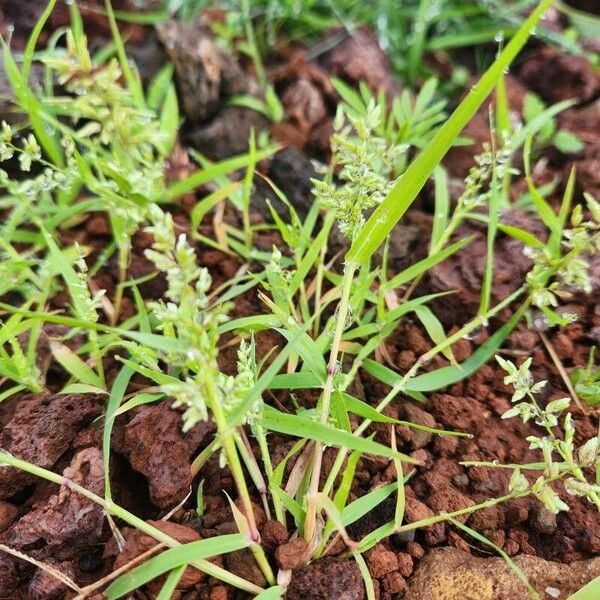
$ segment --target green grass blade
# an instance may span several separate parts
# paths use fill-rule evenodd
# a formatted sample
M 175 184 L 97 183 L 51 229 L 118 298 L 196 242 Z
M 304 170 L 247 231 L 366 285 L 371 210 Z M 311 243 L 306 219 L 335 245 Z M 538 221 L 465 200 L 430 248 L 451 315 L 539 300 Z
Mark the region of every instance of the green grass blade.
M 113 9 L 112 4 L 110 0 L 105 0 L 105 8 L 108 19 L 119 62 L 124 78 L 137 106 L 141 108 L 145 106 L 145 102 L 143 90 L 140 79 L 134 72 L 129 64 L 125 48 L 125 45 L 118 26 Z
M 368 600 L 376 600 L 376 595 L 374 589 L 374 584 L 369 569 L 363 556 L 359 552 L 353 551 L 353 556 L 358 566 L 362 576 L 365 587 L 366 595 Z
M 512 317 L 485 342 L 467 359 L 460 364 L 460 368 L 453 366 L 444 367 L 415 377 L 409 380 L 406 385 L 406 391 L 417 392 L 428 392 L 444 388 L 472 375 L 491 358 L 525 313 L 526 306 L 522 305 Z M 395 385 L 401 377 L 396 372 L 381 364 L 370 359 L 366 359 L 363 366 L 366 371 L 384 383 L 391 386 Z
M 473 374 L 492 357 L 523 316 L 525 309 L 524 304 L 512 317 L 468 358 L 460 364 L 460 368 L 449 366 L 415 377 L 408 382 L 406 390 L 425 392 L 440 389 L 457 382 Z
M 553 256 L 558 257 L 560 256 L 562 232 L 566 223 L 570 210 L 574 194 L 575 178 L 575 167 L 573 167 L 570 172 L 563 196 L 560 209 L 557 218 L 557 228 L 552 232 L 548 241 L 548 246 Z
M 67 346 L 57 341 L 50 341 L 50 347 L 52 354 L 56 360 L 68 373 L 74 377 L 81 383 L 103 389 L 105 384 L 102 380 L 84 361 Z
M 412 203 L 435 168 L 441 161 L 460 133 L 493 89 L 497 82 L 527 41 L 531 31 L 553 0 L 542 0 L 538 6 L 524 22 L 502 52 L 449 118 L 441 127 L 424 150 L 416 158 L 396 183 L 382 203 L 373 213 L 353 243 L 347 255 L 348 262 L 365 263 L 374 253 Z
M 498 546 L 475 530 L 463 524 L 459 521 L 449 516 L 449 521 L 455 526 L 463 531 L 481 543 L 494 549 L 505 561 L 521 582 L 527 589 L 531 597 L 535 600 L 541 600 L 540 596 L 530 583 L 525 574 L 522 570 L 510 557 L 502 548 Z
M 104 425 L 102 442 L 105 489 L 105 499 L 110 500 L 112 496 L 111 492 L 110 471 L 110 447 L 111 435 L 116 412 L 123 399 L 131 378 L 134 373 L 133 369 L 125 365 L 120 371 L 112 387 L 107 406 Z
M 174 84 L 171 84 L 167 92 L 160 115 L 160 130 L 166 134 L 166 138 L 160 149 L 163 156 L 168 156 L 175 145 L 180 122 L 180 117 L 179 108 L 176 90 Z
M 297 437 L 302 437 L 355 450 L 359 450 L 364 453 L 392 458 L 398 458 L 406 462 L 414 463 L 416 461 L 408 456 L 394 451 L 382 444 L 356 436 L 352 434 L 318 422 L 304 416 L 283 413 L 269 406 L 265 406 L 262 417 L 262 425 L 269 430 Z
M 568 600 L 597 600 L 600 596 L 600 577 L 596 577 L 579 590 L 570 596 Z
M 170 600 L 175 592 L 177 586 L 186 568 L 186 565 L 182 565 L 172 570 L 167 577 L 160 591 L 155 600 Z
M 485 269 L 481 286 L 480 305 L 478 315 L 484 315 L 488 312 L 490 302 L 493 282 L 494 252 L 499 219 L 500 203 L 501 189 L 500 191 L 496 167 L 492 172 L 492 176 L 490 185 L 491 189 L 491 195 L 489 205 L 489 209 L 488 224 L 486 242 L 486 258 Z
M 414 311 L 417 317 L 424 327 L 430 338 L 435 344 L 436 346 L 444 343 L 447 338 L 442 324 L 430 308 L 422 305 L 415 307 Z M 441 351 L 444 355 L 455 367 L 459 368 L 456 360 L 453 354 L 451 346 L 448 346 Z
M 28 40 L 23 56 L 23 61 L 22 72 L 23 78 L 27 83 L 37 43 L 42 30 L 55 7 L 57 0 L 50 0 L 43 12 L 36 22 Z
M 502 232 L 522 242 L 523 244 L 532 248 L 544 248 L 545 244 L 531 233 L 518 227 L 505 225 L 500 224 L 498 227 Z
M 27 82 L 19 70 L 11 52 L 10 48 L 2 38 L 0 38 L 2 44 L 4 59 L 4 67 L 6 75 L 14 92 L 16 101 L 27 114 L 30 120 L 32 128 L 38 141 L 45 152 L 55 165 L 61 166 L 64 164 L 63 155 L 60 145 L 55 135 L 48 133 L 42 117 L 43 113 L 43 109 L 40 103 L 29 88 Z
M 254 600 L 278 600 L 284 598 L 284 588 L 280 586 L 274 586 L 265 590 L 255 597 Z
M 290 330 L 279 328 L 273 328 L 288 340 L 293 349 L 302 359 L 304 364 L 314 375 L 320 379 L 321 383 L 325 382 L 327 375 L 327 366 L 323 355 L 320 351 L 315 342 L 308 334 L 297 326 Z
M 435 248 L 441 239 L 445 231 L 448 222 L 450 207 L 450 197 L 447 172 L 442 166 L 438 166 L 434 170 L 435 195 L 434 212 L 431 237 L 430 248 Z
M 198 201 L 192 210 L 190 217 L 191 221 L 191 229 L 196 230 L 201 223 L 205 215 L 211 210 L 220 202 L 232 194 L 240 185 L 238 182 L 232 182 L 227 185 L 206 196 L 202 200 Z
M 312 373 L 304 372 L 299 373 L 291 373 L 275 375 L 268 386 L 268 389 L 272 390 L 281 389 L 315 389 L 321 387 L 322 385 L 321 379 Z
M 128 338 L 144 346 L 169 353 L 176 352 L 186 352 L 187 346 L 179 339 L 166 337 L 161 335 L 128 330 L 120 328 L 116 328 L 80 319 L 47 313 L 30 311 L 20 309 L 8 304 L 0 302 L 0 309 L 4 310 L 11 313 L 17 313 L 32 319 L 58 324 L 64 325 L 75 328 L 92 329 L 124 338 Z
M 44 227 L 41 230 L 49 250 L 52 266 L 56 273 L 60 273 L 67 286 L 73 305 L 75 313 L 80 319 L 85 320 L 85 316 L 87 312 L 87 295 L 84 289 L 85 285 L 80 278 L 63 252 L 60 250 L 53 237 Z
M 415 263 L 385 283 L 384 290 L 386 291 L 400 286 L 414 279 L 427 271 L 432 267 L 441 262 L 453 254 L 457 252 L 473 241 L 475 236 L 470 236 L 460 240 L 433 254 Z
M 165 551 L 115 580 L 105 591 L 108 600 L 116 600 L 140 587 L 155 578 L 184 564 L 189 564 L 200 559 L 212 557 L 249 547 L 249 540 L 241 534 L 229 534 L 186 544 Z
M 355 500 L 345 507 L 341 514 L 342 521 L 345 526 L 350 525 L 372 510 L 397 490 L 397 483 L 393 482 L 384 486 L 375 489 Z
M 251 162 L 252 158 L 247 154 L 243 154 L 219 162 L 198 170 L 188 176 L 184 179 L 173 184 L 167 189 L 166 198 L 169 201 L 173 201 L 181 196 L 194 190 L 206 183 L 238 169 L 246 167 Z M 258 162 L 271 155 L 276 149 L 274 146 L 255 152 L 254 160 Z

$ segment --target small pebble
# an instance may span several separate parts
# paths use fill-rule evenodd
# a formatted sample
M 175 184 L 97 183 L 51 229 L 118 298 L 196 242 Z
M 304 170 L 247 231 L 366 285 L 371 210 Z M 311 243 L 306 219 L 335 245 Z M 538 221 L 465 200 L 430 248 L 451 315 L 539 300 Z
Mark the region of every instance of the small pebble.
M 530 523 L 533 528 L 540 533 L 547 535 L 552 534 L 557 528 L 557 520 L 555 515 L 542 506 L 540 506 L 530 513 Z

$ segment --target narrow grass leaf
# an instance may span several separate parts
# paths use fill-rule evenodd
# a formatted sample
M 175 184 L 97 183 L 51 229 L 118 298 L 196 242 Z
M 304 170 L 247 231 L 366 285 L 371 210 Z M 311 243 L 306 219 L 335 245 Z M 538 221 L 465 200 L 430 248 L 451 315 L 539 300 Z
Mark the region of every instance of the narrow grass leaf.
M 428 392 L 444 388 L 472 375 L 492 357 L 522 317 L 525 311 L 523 305 L 515 314 L 468 358 L 460 364 L 460 369 L 454 366 L 447 366 L 415 377 L 409 380 L 406 385 L 406 391 L 419 392 Z M 391 369 L 371 359 L 366 359 L 363 367 L 367 372 L 389 386 L 397 384 L 401 376 Z
M 246 537 L 240 534 L 228 534 L 209 539 L 205 539 L 169 549 L 154 557 L 115 580 L 104 592 L 108 600 L 116 600 L 133 591 L 166 572 L 185 564 L 193 563 L 198 560 L 236 551 L 248 547 L 249 543 Z
M 228 197 L 240 186 L 239 182 L 232 182 L 227 185 L 219 189 L 205 197 L 201 200 L 197 202 L 192 210 L 190 217 L 191 221 L 191 229 L 196 230 L 201 223 L 205 215 L 209 213 L 215 206 Z
M 172 570 L 167 577 L 159 593 L 154 600 L 170 600 L 175 592 L 177 585 L 182 577 L 187 565 L 184 564 Z
M 395 481 L 384 486 L 375 489 L 355 500 L 345 507 L 341 514 L 342 521 L 346 527 L 353 523 L 371 511 L 382 502 L 397 490 L 397 485 Z
M 333 223 L 332 215 L 330 213 L 326 218 L 320 231 L 310 246 L 300 262 L 289 284 L 289 292 L 292 296 L 305 281 L 308 274 L 320 255 L 322 249 L 327 242 L 330 230 Z
M 268 386 L 268 389 L 274 390 L 279 389 L 313 389 L 322 387 L 322 382 L 320 378 L 309 372 L 294 372 L 296 373 L 291 373 L 275 375 Z
M 184 179 L 173 184 L 167 189 L 166 198 L 169 201 L 173 201 L 185 194 L 195 190 L 200 186 L 238 169 L 246 167 L 251 162 L 252 158 L 247 154 L 243 154 L 219 162 L 198 170 L 188 176 Z M 277 149 L 274 147 L 270 147 L 257 151 L 254 157 L 254 161 L 258 162 L 271 155 Z
M 376 596 L 374 588 L 374 583 L 372 578 L 368 567 L 361 553 L 356 551 L 352 552 L 354 558 L 357 563 L 360 572 L 364 582 L 367 600 L 376 600 Z
M 297 437 L 302 437 L 315 440 L 326 444 L 330 444 L 354 450 L 359 450 L 364 453 L 392 458 L 396 457 L 406 462 L 414 463 L 416 461 L 409 456 L 393 451 L 384 445 L 352 434 L 302 416 L 283 413 L 269 406 L 265 406 L 262 417 L 262 425 L 269 430 Z
M 164 142 L 159 145 L 163 156 L 168 156 L 173 148 L 176 140 L 180 122 L 180 118 L 178 102 L 176 90 L 174 84 L 170 84 L 160 114 L 159 122 L 161 131 L 165 134 L 166 138 Z
M 447 172 L 441 165 L 435 168 L 433 173 L 435 186 L 434 212 L 430 245 L 430 248 L 435 248 L 440 241 L 445 231 L 447 226 L 450 208 L 450 196 Z
M 444 367 L 412 378 L 406 386 L 407 390 L 425 392 L 432 391 L 446 387 L 466 378 L 474 373 L 492 357 L 520 320 L 525 312 L 522 306 L 515 314 L 468 358 L 460 364 L 460 368 L 453 366 Z
M 412 280 L 426 272 L 434 266 L 460 250 L 472 242 L 475 236 L 468 236 L 417 262 L 409 267 L 385 283 L 384 290 L 388 290 L 396 288 Z
M 51 234 L 42 226 L 41 230 L 50 253 L 51 260 L 54 264 L 55 271 L 61 275 L 67 286 L 73 305 L 76 314 L 80 319 L 84 319 L 87 311 L 87 295 L 85 290 L 82 286 L 82 280 L 67 259 L 64 253 L 60 250 Z
M 110 447 L 111 437 L 116 411 L 122 401 L 134 371 L 125 364 L 119 372 L 113 384 L 109 398 L 106 410 L 102 441 L 105 490 L 105 499 L 111 500 L 110 464 Z
M 37 20 L 29 37 L 23 56 L 23 61 L 22 72 L 23 78 L 27 83 L 31 67 L 37 43 L 42 30 L 53 11 L 56 4 L 57 0 L 50 0 L 41 15 Z
M 491 193 L 488 214 L 488 223 L 486 241 L 486 262 L 481 287 L 479 315 L 485 315 L 488 310 L 490 301 L 493 282 L 494 251 L 496 235 L 498 227 L 501 191 L 499 190 L 497 169 L 493 167 L 490 185 Z
M 142 393 L 135 396 L 118 407 L 114 414 L 115 417 L 125 413 L 132 409 L 136 407 L 154 402 L 164 397 L 166 395 L 163 393 Z
M 382 203 L 377 207 L 352 245 L 347 255 L 348 262 L 365 263 L 374 253 L 412 203 L 435 168 L 441 161 L 460 133 L 476 112 L 492 90 L 505 70 L 509 66 L 525 44 L 535 26 L 553 0 L 543 0 L 524 22 L 494 62 L 433 137 L 427 146 L 415 159 L 396 183 Z
M 433 312 L 426 306 L 421 305 L 414 308 L 414 312 L 424 327 L 432 341 L 434 342 L 436 346 L 446 342 L 446 336 L 442 324 Z M 444 355 L 455 367 L 460 369 L 452 351 L 451 346 L 447 346 L 442 352 Z
M 273 328 L 288 340 L 294 351 L 302 358 L 303 362 L 310 371 L 324 384 L 327 374 L 327 366 L 323 356 L 315 342 L 305 331 L 301 330 L 299 326 L 295 326 L 293 330 L 278 328 Z
M 449 516 L 448 519 L 452 524 L 466 533 L 481 543 L 494 549 L 505 561 L 514 573 L 516 576 L 527 589 L 531 597 L 537 600 L 541 600 L 540 596 L 530 583 L 527 577 L 520 567 L 516 564 L 506 552 L 487 538 L 472 528 Z
M 533 181 L 530 165 L 530 160 L 532 140 L 533 136 L 530 135 L 526 138 L 523 152 L 523 156 L 526 180 L 528 186 L 528 190 L 531 197 L 542 220 L 551 233 L 560 232 L 560 228 L 558 219 L 551 207 L 539 192 Z
M 105 0 L 105 8 L 118 58 L 122 73 L 124 78 L 137 106 L 140 108 L 145 106 L 145 102 L 143 90 L 140 79 L 130 66 L 127 56 L 124 42 L 117 24 L 111 1 Z
M 552 231 L 548 241 L 548 247 L 553 256 L 557 258 L 560 256 L 562 232 L 569 214 L 574 192 L 575 182 L 575 168 L 573 167 L 570 172 L 565 189 L 558 216 L 557 217 L 557 227 Z
M 277 585 L 269 588 L 265 590 L 256 596 L 255 596 L 254 600 L 279 600 L 284 598 L 284 594 L 285 590 L 282 586 Z
M 2 45 L 4 60 L 4 67 L 5 73 L 13 89 L 17 102 L 26 112 L 30 120 L 32 128 L 39 143 L 54 164 L 62 166 L 64 162 L 60 144 L 54 135 L 47 132 L 42 116 L 44 112 L 40 102 L 36 99 L 18 68 L 13 56 L 10 48 L 2 38 L 0 40 Z
M 532 248 L 544 248 L 545 244 L 531 233 L 520 228 L 519 227 L 499 224 L 498 227 L 502 232 L 509 236 L 522 242 L 523 244 Z
M 469 437 L 468 433 L 443 430 L 414 423 L 407 421 L 395 419 L 379 412 L 374 408 L 365 402 L 344 392 L 343 396 L 346 407 L 348 411 L 370 421 L 377 422 L 395 424 L 401 425 L 424 431 L 441 435 L 446 435 L 460 437 Z
M 295 524 L 298 529 L 302 529 L 305 517 L 305 512 L 301 505 L 293 498 L 277 485 L 271 484 L 270 488 L 272 493 L 277 497 L 286 509 L 294 518 Z
M 52 354 L 56 360 L 69 374 L 77 379 L 80 383 L 97 388 L 104 389 L 105 385 L 101 378 L 74 352 L 67 346 L 57 341 L 50 341 L 50 347 Z
M 158 111 L 164 100 L 171 85 L 174 69 L 172 63 L 168 63 L 160 69 L 152 79 L 148 87 L 146 98 L 146 104 L 152 111 Z

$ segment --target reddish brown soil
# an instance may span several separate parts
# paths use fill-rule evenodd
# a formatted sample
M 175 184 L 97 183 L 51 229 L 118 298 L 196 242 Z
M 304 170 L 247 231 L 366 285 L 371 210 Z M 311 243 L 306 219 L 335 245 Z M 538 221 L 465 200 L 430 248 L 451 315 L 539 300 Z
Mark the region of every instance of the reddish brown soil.
M 499 417 L 509 407 L 510 390 L 502 383 L 503 373 L 492 362 L 470 378 L 431 395 L 425 407 L 402 397 L 387 410 L 388 415 L 425 425 L 471 433 L 471 438 L 442 437 L 405 427 L 394 428 L 400 450 L 417 458 L 421 464 L 407 486 L 405 521 L 409 523 L 505 494 L 508 471 L 461 467 L 460 460 L 527 462 L 538 457 L 527 449 L 526 437 L 539 432 L 515 419 L 504 421 Z M 189 464 L 214 436 L 213 424 L 201 424 L 183 435 L 180 414 L 164 402 L 135 409 L 116 420 L 112 441 L 112 483 L 114 500 L 184 543 L 237 530 L 223 491 L 236 497 L 232 478 L 214 455 L 192 480 Z M 76 494 L 0 466 L 0 542 L 51 564 L 85 586 L 154 546 L 153 540 L 117 522 L 126 543 L 120 552 L 100 508 Z M 292 146 L 263 166 L 303 214 L 311 202 L 309 178 L 315 175 L 307 155 L 326 157 L 335 97 L 329 78 L 332 73 L 352 83 L 366 78 L 373 87 L 393 92 L 398 86 L 389 75 L 388 61 L 367 29 L 359 31 L 360 38 L 347 38 L 317 61 L 307 61 L 304 49 L 286 48 L 269 69 L 285 107 L 288 119 L 272 128 L 275 138 Z M 0 448 L 62 474 L 102 496 L 104 490 L 100 417 L 106 398 L 92 395 L 56 395 L 65 380 L 59 368 L 47 371 L 48 394 L 15 397 L 0 405 Z M 512 105 L 519 112 L 526 89 L 532 89 L 549 103 L 573 96 L 579 104 L 560 117 L 561 125 L 575 131 L 587 146 L 577 157 L 550 156 L 541 178 L 562 175 L 575 158 L 581 188 L 597 193 L 600 189 L 598 100 L 600 80 L 584 61 L 545 48 L 534 52 L 507 81 Z M 600 521 L 591 504 L 564 496 L 572 510 L 553 518 L 535 500 L 523 499 L 481 511 L 461 519 L 513 555 L 521 553 L 567 562 L 600 554 Z M 263 545 L 275 566 L 293 569 L 287 597 L 291 600 L 361 600 L 366 596 L 356 562 L 331 556 L 304 567 L 305 545 L 281 524 L 267 520 L 259 506 L 255 508 Z M 381 599 L 400 598 L 417 563 L 431 547 L 449 545 L 479 554 L 479 549 L 461 531 L 442 523 L 425 529 L 398 534 L 374 547 L 364 556 Z M 427 292 L 455 289 L 459 292 L 433 305 L 448 330 L 453 331 L 477 310 L 485 253 L 485 230 L 472 224 L 457 234 L 477 236 L 472 245 L 431 271 L 418 291 Z M 590 345 L 600 343 L 600 261 L 593 269 L 594 293 L 574 300 L 568 309 L 579 316 L 577 323 L 547 334 L 567 369 L 585 363 Z M 226 79 L 211 90 L 210 122 L 191 129 L 188 136 L 201 151 L 211 147 L 215 156 L 224 156 L 244 149 L 246 136 L 239 132 L 253 126 L 242 112 L 223 109 L 219 102 L 235 82 Z M 24 561 L 0 553 L 0 598 L 8 600 L 23 598 L 58 599 L 68 597 L 63 585 Z M 536 378 L 548 380 L 542 400 L 565 396 L 565 387 L 537 334 L 520 324 L 504 346 L 513 358 L 532 355 Z M 431 191 L 426 188 L 393 245 L 392 264 L 398 269 L 424 254 L 431 220 Z M 519 243 L 501 234 L 498 239 L 493 297 L 500 300 L 521 284 L 530 265 Z M 408 318 L 387 341 L 383 357 L 391 367 L 403 373 L 431 344 L 422 328 Z M 181 581 L 177 598 L 223 600 L 243 597 L 219 582 L 189 568 Z M 446 162 L 452 176 L 462 178 L 488 134 L 487 108 L 482 108 L 467 131 L 476 144 L 451 151 Z M 359 464 L 351 493 L 351 500 L 396 477 L 395 468 L 386 461 L 365 457 Z M 85 243 L 96 257 L 111 237 L 105 216 L 99 213 L 66 234 L 65 241 Z M 239 260 L 198 245 L 196 253 L 218 284 L 235 274 Z M 347 530 L 356 540 L 393 518 L 396 498 L 391 497 Z M 266 583 L 248 550 L 217 558 L 215 562 L 258 584 Z M 134 237 L 130 276 L 138 277 L 154 271 L 142 253 L 152 240 L 141 232 Z M 362 372 L 352 392 L 375 405 L 388 389 Z M 205 514 L 198 518 L 191 498 L 166 521 L 159 520 L 183 500 L 204 479 Z M 262 311 L 255 290 L 236 300 L 233 315 L 242 316 Z M 597 418 L 574 412 L 579 442 L 596 434 Z M 510 211 L 502 220 L 540 234 L 540 224 L 525 213 Z M 462 339 L 454 348 L 458 361 L 465 359 L 489 336 L 486 330 L 473 340 Z M 95 278 L 96 285 L 114 293 L 114 258 Z M 145 299 L 160 298 L 165 290 L 164 281 L 156 277 L 140 287 Z M 290 450 L 290 440 L 273 434 L 270 439 L 275 464 Z M 187 229 L 192 196 L 173 209 L 178 226 Z M 274 334 L 257 335 L 259 357 L 281 342 Z M 234 369 L 234 348 L 224 348 L 220 366 L 225 370 Z M 390 444 L 390 425 L 373 425 L 377 440 Z M 281 408 L 294 410 L 288 394 L 266 395 Z M 282 241 L 267 233 L 256 244 L 267 250 Z M 300 404 L 313 407 L 318 397 L 315 392 L 297 394 Z M 172 159 L 173 178 L 186 171 L 186 159 Z M 189 122 L 203 117 L 194 104 L 184 104 Z M 69 299 L 61 293 L 52 300 L 52 308 L 66 308 Z M 509 309 L 489 326 L 492 332 L 510 315 Z M 133 312 L 133 300 L 124 298 L 123 316 Z M 201 227 L 205 235 L 214 235 L 210 218 Z M 161 580 L 148 585 L 148 594 L 157 594 Z M 117 366 L 107 359 L 106 370 L 113 377 Z M 523 191 L 523 182 L 516 178 L 513 194 Z M 267 216 L 256 203 L 256 220 Z M 325 465 L 331 465 L 333 453 L 326 453 Z M 445 363 L 439 358 L 428 369 Z M 147 383 L 135 378 L 135 388 Z M 334 554 L 344 551 L 336 544 Z

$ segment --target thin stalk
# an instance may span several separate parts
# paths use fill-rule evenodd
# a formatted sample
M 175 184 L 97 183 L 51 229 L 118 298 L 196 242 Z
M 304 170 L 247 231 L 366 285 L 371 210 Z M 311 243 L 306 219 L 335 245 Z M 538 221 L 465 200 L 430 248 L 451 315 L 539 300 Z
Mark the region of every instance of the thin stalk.
M 539 334 L 545 346 L 547 351 L 554 363 L 572 399 L 580 410 L 585 411 L 585 410 L 575 390 L 568 374 L 564 366 L 553 345 L 543 331 L 538 331 Z
M 313 331 L 313 335 L 316 339 L 320 331 L 321 311 L 322 290 L 323 286 L 324 269 L 327 246 L 327 244 L 325 244 L 322 249 L 317 267 L 317 272 L 315 278 L 315 291 L 314 310 L 315 318 Z
M 89 339 L 92 346 L 92 354 L 94 358 L 97 372 L 102 382 L 105 384 L 105 376 L 103 363 L 102 359 L 102 355 L 98 339 L 98 334 L 96 330 L 92 329 L 89 332 Z
M 402 532 L 429 526 L 449 519 L 471 513 L 481 509 L 488 508 L 515 498 L 527 496 L 530 492 L 524 492 L 515 494 L 513 493 L 487 500 L 478 504 L 467 507 L 448 513 L 441 513 L 437 515 L 400 526 L 395 529 L 395 533 Z
M 119 277 L 117 285 L 115 289 L 115 295 L 113 303 L 115 308 L 112 325 L 117 323 L 121 308 L 123 298 L 124 286 L 127 276 L 127 269 L 129 258 L 129 249 L 121 245 L 118 250 L 118 277 Z
M 525 289 L 521 287 L 510 296 L 491 309 L 484 315 L 479 315 L 458 331 L 420 357 L 400 380 L 393 386 L 385 397 L 374 409 L 380 413 L 398 394 L 402 392 L 411 378 L 415 376 L 419 369 L 448 347 L 485 323 L 496 314 L 512 303 Z M 340 448 L 337 454 L 322 493 L 329 495 L 331 491 L 348 452 L 346 448 Z M 359 437 L 373 421 L 366 419 L 352 434 Z M 523 315 L 531 302 L 529 296 L 518 309 Z
M 259 83 L 264 89 L 268 84 L 266 74 L 259 51 L 253 26 L 250 11 L 250 4 L 249 0 L 242 0 L 242 12 L 244 19 L 246 36 L 251 50 L 251 54 Z
M 194 459 L 190 468 L 192 477 L 195 477 L 204 465 L 219 447 L 219 443 L 216 437 L 205 449 L 201 451 L 199 455 Z
M 235 438 L 233 432 L 228 426 L 224 410 L 219 401 L 213 380 L 207 378 L 205 383 L 209 404 L 217 429 L 217 436 L 227 458 L 227 462 L 230 469 L 244 507 L 245 515 L 249 525 L 251 537 L 256 543 L 260 538 L 259 533 L 257 529 L 251 501 L 238 454 L 236 450 Z
M 218 433 L 218 438 L 227 458 L 227 462 L 233 477 L 244 508 L 245 517 L 248 523 L 249 530 L 252 543 L 251 550 L 255 557 L 257 562 L 269 584 L 274 585 L 275 579 L 270 566 L 259 543 L 260 535 L 258 531 L 249 493 L 244 476 L 240 460 L 237 452 L 234 432 L 228 425 L 225 413 L 218 398 L 213 380 L 208 377 L 204 381 L 207 394 L 207 403 L 211 409 Z
M 51 575 L 51 576 L 60 581 L 76 593 L 80 594 L 82 590 L 73 580 L 50 564 L 35 559 L 24 553 L 0 543 L 0 551 L 8 553 L 18 559 L 26 561 Z
M 330 409 L 334 380 L 338 365 L 338 357 L 343 333 L 346 327 L 346 322 L 349 312 L 349 302 L 353 279 L 357 264 L 349 263 L 345 265 L 343 278 L 341 284 L 341 296 L 335 316 L 335 327 L 327 370 L 327 377 L 325 382 L 321 401 L 320 422 L 326 424 L 329 418 Z M 314 504 L 314 499 L 318 492 L 322 461 L 323 446 L 320 442 L 316 442 L 312 470 L 307 498 L 307 510 L 304 533 L 306 540 L 311 541 L 315 535 L 316 515 L 316 508 Z
M 75 600 L 82 600 L 90 595 L 95 591 L 103 587 L 124 573 L 132 569 L 137 565 L 142 563 L 161 550 L 167 547 L 165 543 L 158 543 L 147 551 L 135 557 L 129 561 L 102 578 L 82 588 Z
M 267 499 L 267 486 L 259 467 L 258 463 L 251 449 L 246 436 L 242 428 L 237 428 L 235 435 L 236 443 L 240 454 L 256 488 L 260 494 L 267 519 L 271 520 L 270 508 Z
M 6 464 L 28 473 L 64 487 L 83 496 L 103 508 L 106 513 L 118 518 L 152 538 L 171 547 L 176 547 L 181 545 L 178 541 L 111 501 L 106 500 L 69 479 L 23 460 L 15 457 L 3 451 L 0 451 L 0 463 Z M 258 586 L 216 565 L 205 559 L 199 559 L 189 564 L 205 573 L 250 593 L 258 594 L 265 590 Z
M 272 480 L 274 473 L 264 428 L 259 424 L 254 424 L 252 427 L 252 432 L 258 443 L 266 475 L 269 482 Z M 286 524 L 285 511 L 280 499 L 277 495 L 272 495 L 272 499 L 276 518 L 279 522 L 285 525 Z

